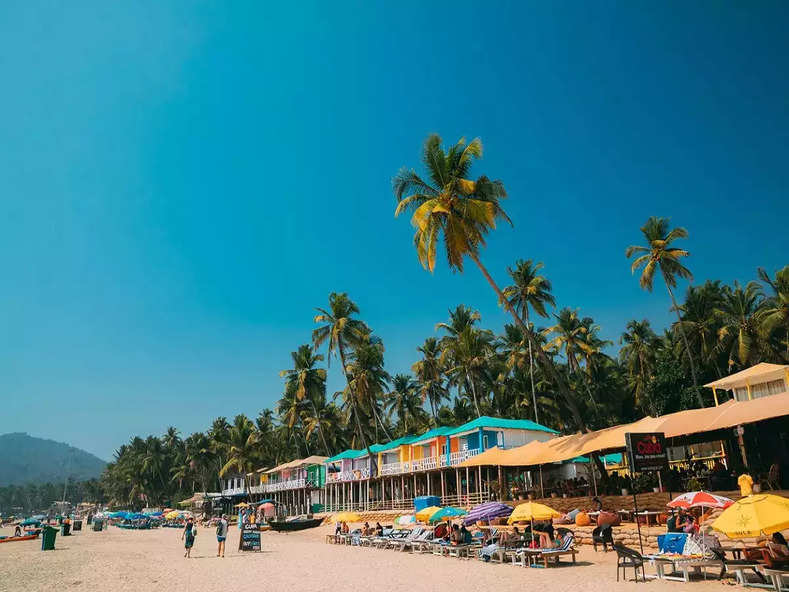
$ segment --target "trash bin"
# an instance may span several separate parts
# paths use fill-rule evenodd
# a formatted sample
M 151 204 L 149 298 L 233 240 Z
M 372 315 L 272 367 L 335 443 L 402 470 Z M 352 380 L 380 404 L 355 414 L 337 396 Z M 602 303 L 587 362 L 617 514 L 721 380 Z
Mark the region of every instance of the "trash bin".
M 101 531 L 103 526 L 103 521 L 100 519 L 96 519 L 94 518 L 92 523 L 93 529 L 93 531 Z
M 42 551 L 50 550 L 54 550 L 55 546 L 55 541 L 57 533 L 57 529 L 48 525 L 43 527 L 42 532 Z
M 81 531 L 82 529 L 82 520 L 74 520 L 73 523 L 72 530 L 76 532 L 77 531 Z
M 88 515 L 86 522 L 87 526 L 90 526 L 92 523 L 93 518 L 92 515 Z
M 61 525 L 61 535 L 64 536 L 70 536 L 71 525 L 66 521 L 62 521 L 64 522 Z

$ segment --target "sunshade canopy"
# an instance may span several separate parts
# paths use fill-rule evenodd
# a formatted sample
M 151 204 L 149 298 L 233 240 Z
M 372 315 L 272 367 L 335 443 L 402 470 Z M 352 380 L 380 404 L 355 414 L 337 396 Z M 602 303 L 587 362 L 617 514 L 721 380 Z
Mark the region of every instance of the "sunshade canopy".
M 466 510 L 456 507 L 448 506 L 443 508 L 432 514 L 429 518 L 429 522 L 433 523 L 448 519 L 449 518 L 464 516 L 467 514 Z
M 730 538 L 745 538 L 771 534 L 789 528 L 789 499 L 771 494 L 758 494 L 742 498 L 724 510 L 712 525 L 713 529 L 723 533 Z
M 530 501 L 516 506 L 508 520 L 508 524 L 512 524 L 516 522 L 525 521 L 535 521 L 547 520 L 561 516 L 561 513 L 550 507 L 545 505 Z
M 417 520 L 423 522 L 427 522 L 433 514 L 442 509 L 438 506 L 429 506 L 415 513 Z
M 357 513 L 351 512 L 339 512 L 331 517 L 330 521 L 335 523 L 346 522 L 361 522 L 362 518 Z

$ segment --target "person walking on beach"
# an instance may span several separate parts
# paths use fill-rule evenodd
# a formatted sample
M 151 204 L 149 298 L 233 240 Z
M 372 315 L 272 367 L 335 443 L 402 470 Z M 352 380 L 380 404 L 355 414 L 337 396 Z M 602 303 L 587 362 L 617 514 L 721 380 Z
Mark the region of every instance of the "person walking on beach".
M 184 541 L 185 549 L 186 549 L 184 557 L 186 558 L 190 558 L 191 550 L 193 546 L 196 534 L 196 527 L 193 518 L 189 517 L 186 523 L 181 537 Z
M 225 543 L 227 535 L 228 527 L 227 515 L 223 514 L 220 518 L 217 528 L 216 532 L 218 544 L 217 557 L 225 557 Z

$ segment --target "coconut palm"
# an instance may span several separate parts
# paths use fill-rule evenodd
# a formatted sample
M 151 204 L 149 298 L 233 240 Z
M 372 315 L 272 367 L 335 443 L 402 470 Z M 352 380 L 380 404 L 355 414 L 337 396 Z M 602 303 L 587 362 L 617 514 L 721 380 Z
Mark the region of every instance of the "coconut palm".
M 544 267 L 542 262 L 535 263 L 530 259 L 516 261 L 515 268 L 507 268 L 514 283 L 504 289 L 504 294 L 516 312 L 524 319 L 528 330 L 532 332 L 532 325 L 530 321 L 530 309 L 540 316 L 548 318 L 546 305 L 555 306 L 555 300 L 551 292 L 551 284 L 549 280 L 538 273 Z M 535 422 L 539 423 L 538 410 L 534 380 L 534 366 L 532 346 L 533 339 L 527 339 L 528 346 L 530 382 L 534 412 Z
M 691 374 L 699 406 L 705 406 L 699 389 L 694 360 L 685 331 L 681 324 L 680 312 L 673 291 L 677 284 L 677 277 L 693 281 L 693 276 L 689 269 L 682 264 L 681 260 L 689 256 L 689 251 L 671 246 L 676 240 L 688 237 L 688 231 L 682 227 L 670 228 L 668 218 L 650 217 L 641 229 L 648 246 L 630 245 L 624 253 L 627 258 L 637 255 L 631 266 L 631 272 L 642 269 L 639 282 L 642 288 L 651 292 L 653 287 L 655 272 L 659 270 L 671 299 L 672 308 L 677 314 L 678 325 L 686 350 Z
M 371 335 L 368 331 L 362 335 L 362 340 L 356 345 L 348 362 L 346 373 L 349 378 L 348 388 L 344 392 L 345 398 L 350 400 L 353 409 L 370 415 L 375 425 L 375 430 L 379 424 L 385 436 L 390 439 L 389 431 L 382 419 L 382 400 L 390 378 L 384 368 L 383 347 L 380 340 Z
M 368 453 L 372 456 L 359 416 L 359 412 L 351 384 L 352 379 L 348 371 L 348 350 L 360 341 L 367 328 L 363 322 L 352 317 L 359 313 L 358 306 L 344 293 L 333 293 L 329 295 L 329 309 L 317 308 L 319 314 L 315 316 L 314 322 L 324 324 L 313 331 L 312 336 L 313 345 L 316 350 L 325 343 L 327 347 L 327 363 L 330 364 L 331 358 L 335 355 L 339 356 L 349 393 L 349 399 L 357 430 L 362 445 L 368 449 Z
M 744 288 L 735 280 L 733 289 L 727 286 L 724 290 L 723 297 L 719 310 L 722 325 L 718 332 L 719 341 L 718 348 L 728 356 L 728 364 L 729 368 L 739 363 L 741 367 L 746 367 L 759 361 L 760 348 L 759 337 L 759 308 L 763 297 L 761 287 L 757 282 L 751 281 Z
M 707 280 L 702 286 L 688 286 L 684 301 L 679 307 L 681 315 L 681 322 L 674 324 L 674 329 L 680 338 L 678 324 L 682 326 L 695 359 L 699 361 L 702 368 L 714 368 L 715 374 L 719 379 L 723 374 L 717 362 L 716 347 L 718 340 L 718 331 L 721 325 L 718 311 L 723 299 L 723 288 L 720 282 Z M 684 349 L 684 341 L 681 345 L 680 351 Z
M 285 377 L 287 388 L 291 389 L 297 402 L 302 402 L 311 409 L 314 417 L 318 417 L 316 402 L 325 403 L 327 373 L 325 369 L 315 367 L 318 363 L 324 359 L 323 355 L 314 353 L 311 347 L 305 344 L 300 346 L 296 351 L 291 353 L 294 368 L 281 371 L 280 376 Z M 329 456 L 329 450 L 321 424 L 317 423 L 318 434 L 320 438 L 325 452 Z
M 234 418 L 234 422 L 229 430 L 228 459 L 219 472 L 220 477 L 224 477 L 229 471 L 234 470 L 244 475 L 245 483 L 247 480 L 246 475 L 254 470 L 259 459 L 258 434 L 254 423 L 241 413 Z
M 473 181 L 469 179 L 472 161 L 482 156 L 482 144 L 478 138 L 467 144 L 463 138 L 445 152 L 441 145 L 441 138 L 433 133 L 425 142 L 422 159 L 427 170 L 429 181 L 423 179 L 413 170 L 403 169 L 393 178 L 393 190 L 398 203 L 395 212 L 396 217 L 406 211 L 413 211 L 411 221 L 415 229 L 414 242 L 419 260 L 425 268 L 433 272 L 435 265 L 437 244 L 442 241 L 450 269 L 462 271 L 464 258 L 468 257 L 475 263 L 498 297 L 499 303 L 505 306 L 521 329 L 532 339 L 527 326 L 507 299 L 479 258 L 480 249 L 485 246 L 485 236 L 496 227 L 497 220 L 511 222 L 499 203 L 507 196 L 502 181 L 492 181 L 484 175 Z M 568 386 L 547 355 L 537 351 L 538 357 L 562 394 L 578 426 L 585 430 L 585 424 Z
M 408 433 L 409 427 L 409 419 L 411 419 L 412 426 L 421 409 L 419 396 L 417 393 L 417 385 L 410 375 L 403 374 L 396 374 L 392 379 L 392 389 L 385 395 L 384 408 L 388 413 L 391 418 L 394 414 L 402 424 L 405 433 Z
M 432 336 L 424 340 L 424 344 L 416 349 L 422 354 L 422 359 L 413 364 L 412 369 L 417 380 L 417 388 L 421 396 L 422 402 L 428 401 L 432 411 L 433 419 L 438 420 L 437 410 L 448 395 L 444 382 L 443 366 L 441 362 L 441 351 L 438 340 Z
M 772 295 L 767 298 L 763 304 L 763 308 L 760 314 L 761 333 L 767 340 L 776 333 L 783 342 L 782 346 L 784 358 L 789 362 L 789 264 L 776 272 L 774 281 L 762 267 L 758 269 L 759 278 L 771 288 Z
M 482 416 L 480 401 L 483 394 L 481 390 L 493 381 L 489 371 L 491 358 L 496 354 L 495 337 L 492 332 L 471 327 L 466 327 L 458 335 L 445 337 L 442 341 L 443 349 L 442 358 L 450 384 L 462 388 L 466 396 L 470 396 L 478 417 Z
M 628 384 L 633 393 L 635 406 L 645 409 L 645 397 L 648 384 L 651 379 L 655 369 L 655 353 L 659 341 L 658 337 L 652 329 L 648 320 L 644 319 L 643 321 L 632 320 L 627 323 L 626 330 L 620 337 L 621 348 L 619 353 L 620 359 L 627 369 Z

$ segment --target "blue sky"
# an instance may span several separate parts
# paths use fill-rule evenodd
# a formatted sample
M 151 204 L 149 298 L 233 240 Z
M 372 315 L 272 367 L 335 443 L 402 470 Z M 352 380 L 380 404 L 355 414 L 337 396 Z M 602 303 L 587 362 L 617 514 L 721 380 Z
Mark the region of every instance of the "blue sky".
M 290 3 L 158 2 L 5 2 L 0 5 L 0 139 L 4 148 L 0 164 L 0 261 L 4 273 L 0 293 L 0 432 L 19 431 L 65 441 L 106 458 L 132 434 L 160 433 L 171 423 L 186 433 L 205 428 L 214 416 L 256 412 L 277 400 L 290 351 L 309 340 L 314 312 L 332 291 L 347 291 L 385 343 L 390 372 L 406 370 L 415 359 L 415 348 L 458 302 L 473 305 L 494 330 L 506 321 L 486 283 L 472 266 L 462 275 L 448 273 L 444 262 L 432 277 L 416 261 L 408 219 L 394 220 L 390 178 L 403 165 L 418 166 L 420 146 L 428 133 L 439 132 L 447 142 L 480 135 L 486 151 L 475 172 L 503 180 L 511 196 L 505 205 L 515 224 L 492 235 L 484 259 L 498 281 L 506 284 L 506 266 L 526 257 L 544 261 L 560 305 L 577 307 L 600 323 L 604 337 L 617 339 L 628 319 L 648 317 L 659 328 L 669 321 L 666 292 L 642 293 L 622 252 L 641 238 L 638 228 L 649 215 L 665 215 L 689 230 L 690 265 L 697 280 L 751 280 L 760 265 L 772 270 L 788 263 L 789 113 L 787 10 L 786 4 L 507 2 Z

